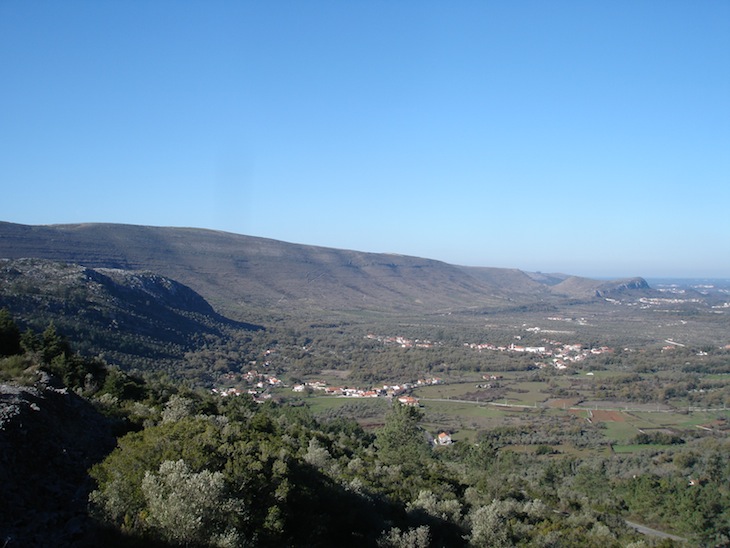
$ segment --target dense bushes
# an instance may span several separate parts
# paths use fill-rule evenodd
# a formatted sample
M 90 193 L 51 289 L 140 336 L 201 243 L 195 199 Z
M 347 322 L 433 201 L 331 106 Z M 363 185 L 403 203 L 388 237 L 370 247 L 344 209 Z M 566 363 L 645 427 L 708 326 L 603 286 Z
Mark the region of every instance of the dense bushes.
M 499 451 L 487 441 L 474 445 L 463 443 L 433 451 L 419 426 L 420 414 L 416 409 L 395 405 L 374 437 L 343 418 L 320 424 L 304 407 L 253 404 L 246 397 L 212 400 L 191 395 L 171 397 L 153 425 L 120 438 L 118 448 L 91 471 L 99 486 L 90 499 L 100 519 L 140 538 L 195 545 L 340 545 L 373 546 L 543 545 L 546 537 L 552 546 L 618 546 L 635 537 L 617 516 L 626 508 L 620 501 L 621 484 L 615 484 L 600 463 L 589 467 L 569 457 L 540 456 Z

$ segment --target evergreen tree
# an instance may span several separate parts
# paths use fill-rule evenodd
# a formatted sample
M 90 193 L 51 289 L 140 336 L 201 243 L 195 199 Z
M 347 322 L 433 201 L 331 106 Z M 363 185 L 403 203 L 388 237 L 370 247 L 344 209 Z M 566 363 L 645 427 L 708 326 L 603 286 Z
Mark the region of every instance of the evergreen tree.
M 68 357 L 71 353 L 70 345 L 57 331 L 53 322 L 51 322 L 43 333 L 42 336 L 42 359 L 45 364 L 51 364 L 55 358 L 62 357 Z
M 40 351 L 41 347 L 41 343 L 39 338 L 36 334 L 32 329 L 29 328 L 24 331 L 20 337 L 20 344 L 22 351 L 28 353 L 32 353 Z
M 0 356 L 8 356 L 20 354 L 22 350 L 20 342 L 21 340 L 19 329 L 6 309 L 0 309 Z
M 400 404 L 396 402 L 387 416 L 383 427 L 377 432 L 376 443 L 379 459 L 387 464 L 396 464 L 404 466 L 405 468 L 418 467 L 425 457 L 430 454 L 430 446 L 419 423 L 423 416 L 417 408 Z

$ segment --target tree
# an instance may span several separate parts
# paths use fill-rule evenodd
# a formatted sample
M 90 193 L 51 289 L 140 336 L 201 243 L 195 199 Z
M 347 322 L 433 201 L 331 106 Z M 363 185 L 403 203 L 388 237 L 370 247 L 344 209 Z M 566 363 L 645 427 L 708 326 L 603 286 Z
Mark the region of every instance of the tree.
M 425 437 L 424 431 L 420 428 L 419 423 L 423 415 L 416 407 L 402 405 L 396 401 L 386 417 L 385 424 L 377 433 L 375 444 L 378 450 L 378 458 L 386 464 L 402 465 L 407 468 L 416 467 L 430 454 L 430 446 Z
M 42 336 L 42 355 L 43 363 L 47 364 L 51 364 L 54 359 L 61 356 L 64 357 L 68 357 L 71 353 L 70 345 L 65 338 L 59 335 L 53 322 L 51 322 L 43 333 Z
M 138 401 L 143 399 L 147 393 L 147 388 L 144 380 L 130 375 L 116 368 L 109 368 L 102 389 L 103 392 L 121 400 L 133 400 Z
M 38 352 L 41 348 L 41 343 L 39 338 L 36 334 L 32 329 L 28 328 L 22 334 L 20 338 L 20 344 L 23 351 L 27 353 L 33 353 Z
M 475 510 L 471 515 L 472 529 L 470 541 L 473 546 L 482 546 L 505 547 L 514 545 L 509 524 L 509 519 L 517 514 L 518 504 L 514 501 L 501 501 L 495 500 L 490 505 L 481 507 Z
M 164 423 L 146 428 L 140 432 L 132 432 L 118 439 L 118 447 L 101 462 L 92 467 L 89 474 L 97 481 L 98 487 L 90 496 L 93 510 L 101 519 L 131 532 L 138 532 L 144 530 L 144 514 L 147 503 L 141 485 L 147 472 L 157 471 L 163 462 L 182 460 L 193 470 L 220 470 L 225 460 L 216 449 L 222 446 L 220 427 L 214 420 L 201 417 L 191 417 L 176 421 Z
M 472 529 L 470 543 L 474 546 L 504 547 L 517 545 L 521 543 L 525 545 L 530 543 L 532 535 L 536 533 L 540 523 L 548 521 L 551 513 L 545 504 L 538 500 L 520 502 L 510 499 L 505 500 L 494 500 L 491 504 L 477 508 L 471 514 Z
M 431 536 L 429 526 L 420 526 L 402 532 L 400 528 L 395 527 L 385 532 L 377 542 L 378 548 L 426 548 L 431 545 Z
M 183 545 L 239 545 L 239 540 L 234 530 L 226 526 L 226 515 L 239 509 L 233 500 L 226 498 L 224 477 L 222 473 L 203 470 L 197 473 L 190 470 L 183 460 L 162 462 L 157 473 L 147 471 L 142 482 L 142 490 L 149 510 L 148 521 L 166 540 Z
M 417 498 L 406 506 L 408 511 L 422 511 L 431 516 L 441 520 L 450 521 L 457 524 L 461 521 L 462 508 L 460 502 L 455 498 L 441 498 L 429 490 L 421 490 Z
M 194 404 L 193 400 L 173 394 L 165 406 L 165 408 L 162 413 L 162 423 L 176 422 L 194 415 Z
M 6 309 L 0 309 L 0 356 L 10 356 L 20 354 L 21 352 L 20 338 L 21 338 L 19 329 Z
M 331 455 L 325 446 L 324 448 L 317 438 L 314 437 L 309 440 L 308 449 L 303 458 L 308 463 L 321 470 L 326 470 L 331 463 Z

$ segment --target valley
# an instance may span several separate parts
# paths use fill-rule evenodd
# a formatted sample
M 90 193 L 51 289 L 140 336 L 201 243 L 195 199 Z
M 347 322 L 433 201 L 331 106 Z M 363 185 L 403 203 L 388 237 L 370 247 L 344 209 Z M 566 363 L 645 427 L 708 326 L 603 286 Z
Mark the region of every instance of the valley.
M 366 546 L 492 545 L 542 546 L 546 537 L 561 546 L 705 546 L 730 542 L 729 440 L 730 398 L 730 282 L 721 280 L 599 280 L 505 269 L 461 267 L 419 258 L 325 249 L 202 230 L 108 225 L 23 226 L 0 222 L 0 327 L 18 342 L 0 361 L 0 414 L 6 466 L 18 466 L 12 452 L 24 435 L 51 440 L 38 445 L 59 463 L 72 468 L 63 451 L 77 442 L 56 434 L 53 420 L 28 429 L 35 411 L 53 402 L 54 414 L 95 426 L 90 439 L 104 439 L 105 449 L 73 470 L 74 477 L 88 477 L 89 514 L 75 527 L 67 509 L 55 543 L 73 545 L 80 535 L 97 542 L 164 542 L 176 545 L 332 545 L 343 542 Z M 158 501 L 202 480 L 210 488 L 200 528 L 183 531 L 168 526 Z M 7 508 L 9 547 L 46 534 Z M 26 511 L 34 511 L 33 495 L 58 480 L 51 471 L 28 492 L 5 478 Z M 671 535 L 663 538 L 637 534 L 639 523 Z M 55 518 L 49 513 L 40 527 L 50 529 Z M 83 512 L 84 504 L 76 500 L 72 512 Z M 315 520 L 322 525 L 315 531 L 304 527 Z M 178 517 L 192 510 L 180 502 Z

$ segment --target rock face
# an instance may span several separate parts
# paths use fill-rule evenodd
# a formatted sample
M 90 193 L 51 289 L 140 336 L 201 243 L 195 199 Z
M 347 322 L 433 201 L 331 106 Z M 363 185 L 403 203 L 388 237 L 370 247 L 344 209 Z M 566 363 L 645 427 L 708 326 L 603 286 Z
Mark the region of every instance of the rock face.
M 151 272 L 134 272 L 117 269 L 93 269 L 69 263 L 62 263 L 39 259 L 22 259 L 14 260 L 0 259 L 0 278 L 3 284 L 1 293 L 6 299 L 33 296 L 36 304 L 44 304 L 54 298 L 72 304 L 81 304 L 98 309 L 120 307 L 135 315 L 151 314 L 161 316 L 172 312 L 216 316 L 213 308 L 198 294 L 189 288 L 175 281 Z M 164 318 L 168 324 L 170 318 Z
M 654 291 L 652 290 L 644 279 L 639 277 L 633 278 L 604 281 L 574 276 L 569 276 L 558 283 L 550 286 L 550 291 L 557 295 L 562 295 L 574 299 L 601 299 L 612 296 L 616 297 L 643 296 Z
M 596 289 L 596 297 L 605 297 L 622 293 L 629 291 L 640 290 L 648 290 L 651 288 L 643 278 L 637 277 L 634 278 L 609 282 Z
M 64 388 L 56 388 L 47 374 L 34 386 L 0 384 L 0 543 L 7 548 L 26 546 L 91 546 L 97 530 L 86 511 L 88 496 L 92 486 L 86 470 L 100 460 L 115 446 L 109 422 L 94 409 L 89 402 Z

